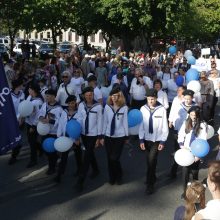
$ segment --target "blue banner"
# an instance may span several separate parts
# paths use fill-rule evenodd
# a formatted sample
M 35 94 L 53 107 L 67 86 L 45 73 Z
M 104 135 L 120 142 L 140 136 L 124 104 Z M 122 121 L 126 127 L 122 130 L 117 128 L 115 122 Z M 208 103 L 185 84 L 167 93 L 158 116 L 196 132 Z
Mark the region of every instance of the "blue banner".
M 17 119 L 13 104 L 9 87 L 7 82 L 5 73 L 4 68 L 1 57 L 0 58 L 0 155 L 3 154 L 17 146 L 21 139 L 21 136 Z

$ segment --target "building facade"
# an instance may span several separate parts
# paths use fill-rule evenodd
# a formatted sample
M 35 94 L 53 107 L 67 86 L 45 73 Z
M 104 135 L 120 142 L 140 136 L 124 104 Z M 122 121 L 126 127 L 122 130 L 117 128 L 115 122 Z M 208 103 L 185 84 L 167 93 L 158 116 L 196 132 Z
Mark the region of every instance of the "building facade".
M 83 44 L 83 36 L 78 35 L 77 33 L 72 31 L 70 29 L 66 31 L 63 30 L 61 35 L 57 37 L 57 41 L 60 42 L 62 42 L 66 41 L 71 42 L 74 44 Z M 52 41 L 52 34 L 51 30 L 41 31 L 43 32 L 37 32 L 36 30 L 29 33 L 28 38 L 30 39 L 39 40 L 43 40 Z M 106 46 L 106 44 L 101 32 L 101 30 L 94 34 L 90 35 L 88 38 L 88 43 L 95 46 L 99 46 L 103 48 L 103 50 Z M 23 39 L 27 38 L 26 37 L 26 35 L 25 31 L 19 31 L 19 37 Z

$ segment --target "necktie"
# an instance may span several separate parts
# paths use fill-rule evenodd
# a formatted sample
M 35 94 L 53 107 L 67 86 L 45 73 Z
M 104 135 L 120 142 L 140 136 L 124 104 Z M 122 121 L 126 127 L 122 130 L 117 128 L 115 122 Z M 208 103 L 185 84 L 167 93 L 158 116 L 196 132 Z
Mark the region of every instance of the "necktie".
M 152 134 L 153 134 L 153 114 L 154 113 L 150 112 L 149 125 L 149 133 Z
M 85 107 L 86 113 L 85 126 L 85 135 L 89 134 L 88 133 L 89 125 L 89 116 L 90 108 L 88 111 Z
M 196 135 L 195 134 L 194 129 L 193 129 L 190 140 L 189 146 L 190 146 L 192 142 L 196 139 Z
M 115 132 L 115 120 L 116 116 L 118 113 L 120 109 L 120 107 L 115 113 L 113 109 L 112 110 L 114 115 L 113 116 L 111 123 L 111 128 L 110 135 L 113 136 Z

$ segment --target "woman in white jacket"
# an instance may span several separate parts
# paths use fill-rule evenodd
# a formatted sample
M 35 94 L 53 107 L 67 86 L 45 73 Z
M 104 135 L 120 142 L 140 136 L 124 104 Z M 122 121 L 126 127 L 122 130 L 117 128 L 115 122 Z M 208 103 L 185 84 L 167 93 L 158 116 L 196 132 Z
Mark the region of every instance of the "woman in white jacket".
M 116 183 L 121 185 L 122 174 L 122 170 L 120 162 L 120 158 L 123 148 L 124 144 L 128 138 L 128 122 L 127 118 L 128 108 L 125 103 L 125 99 L 119 87 L 114 87 L 111 92 L 104 110 L 104 122 L 102 135 L 106 138 L 101 140 L 101 144 L 103 145 L 105 140 L 105 144 L 107 155 L 108 161 L 109 183 L 112 185 Z
M 76 110 L 77 102 L 76 104 L 77 99 L 75 95 L 70 95 L 66 100 L 66 102 L 68 105 L 67 109 L 64 109 L 59 120 L 57 132 L 57 137 L 66 136 L 68 136 L 66 130 L 66 126 L 69 120 L 78 120 L 78 116 L 77 109 Z M 77 169 L 74 175 L 77 176 L 79 175 L 81 170 L 82 164 L 82 151 L 81 147 L 80 140 L 75 140 L 72 147 L 74 151 L 75 158 L 77 167 Z M 70 150 L 61 153 L 61 160 L 59 164 L 58 169 L 57 176 L 55 177 L 55 181 L 59 183 L 61 180 L 61 175 L 64 174 L 66 167 Z
M 189 116 L 188 117 L 183 124 L 180 129 L 178 135 L 178 141 L 180 148 L 186 148 L 190 149 L 190 146 L 193 141 L 197 139 L 202 139 L 206 140 L 207 138 L 207 125 L 205 122 L 201 121 L 201 111 L 200 107 L 196 106 L 192 106 L 188 111 Z M 192 174 L 193 180 L 198 180 L 199 168 L 200 162 L 200 158 L 195 157 L 195 162 L 191 165 L 187 167 L 183 167 L 183 175 L 184 193 L 189 180 L 189 175 Z

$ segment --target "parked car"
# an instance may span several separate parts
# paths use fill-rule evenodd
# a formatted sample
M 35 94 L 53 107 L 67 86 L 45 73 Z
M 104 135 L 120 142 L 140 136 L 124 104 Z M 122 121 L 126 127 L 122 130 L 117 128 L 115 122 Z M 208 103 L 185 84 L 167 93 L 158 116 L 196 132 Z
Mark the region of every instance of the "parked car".
M 61 43 L 58 47 L 58 51 L 64 53 L 69 53 L 72 49 L 72 44 L 68 43 Z
M 48 56 L 52 56 L 54 52 L 54 49 L 53 44 L 49 43 L 42 43 L 39 48 L 38 50 L 39 56 L 39 57 L 43 59 L 44 57 L 50 55 Z
M 6 54 L 8 54 L 8 50 L 6 46 L 4 44 L 0 43 L 0 55 L 3 56 Z
M 16 43 L 15 48 L 14 46 L 13 50 L 17 55 L 22 55 L 21 47 L 21 43 Z M 38 50 L 40 46 L 38 44 L 34 44 L 36 45 L 36 51 L 38 54 Z M 30 46 L 32 46 L 32 43 L 30 43 Z M 32 51 L 31 49 L 30 51 Z
M 10 42 L 8 38 L 6 38 L 2 37 L 1 39 L 0 37 L 0 44 L 4 44 L 8 49 L 10 45 Z

